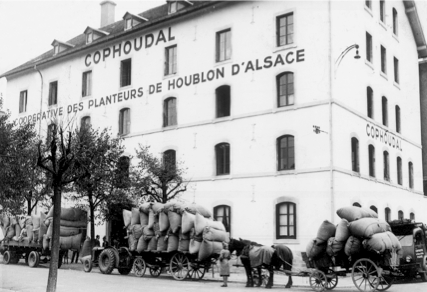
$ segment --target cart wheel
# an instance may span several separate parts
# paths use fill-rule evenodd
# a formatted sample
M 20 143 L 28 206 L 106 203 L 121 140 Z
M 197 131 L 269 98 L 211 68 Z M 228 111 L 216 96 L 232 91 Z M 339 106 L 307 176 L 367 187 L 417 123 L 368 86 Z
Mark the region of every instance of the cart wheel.
M 325 290 L 326 286 L 327 279 L 325 273 L 319 270 L 316 270 L 312 272 L 309 277 L 309 281 L 311 288 L 315 291 L 320 292 Z
M 393 283 L 393 277 L 386 275 L 382 275 L 379 279 L 378 285 L 376 289 L 378 291 L 385 291 L 389 288 L 390 288 Z
M 6 265 L 11 263 L 11 260 L 12 256 L 10 251 L 5 251 L 3 255 L 3 263 L 6 264 Z
M 154 266 L 149 268 L 150 275 L 153 277 L 159 277 L 162 272 L 162 267 L 158 266 Z
M 203 278 L 206 272 L 206 266 L 200 263 L 196 263 L 190 263 L 190 269 L 187 277 L 192 279 L 195 280 L 199 280 Z
M 363 292 L 366 291 L 373 291 L 377 289 L 379 283 L 378 278 L 379 280 L 379 275 L 378 270 L 376 264 L 372 261 L 368 259 L 359 259 L 354 263 L 352 270 L 352 279 L 354 284 L 358 290 Z
M 170 265 L 170 270 L 172 274 L 173 277 L 177 280 L 183 280 L 186 278 L 190 268 L 189 260 L 185 254 L 177 253 L 171 258 Z
M 146 264 L 143 258 L 139 257 L 137 257 L 134 261 L 133 267 L 133 271 L 135 275 L 135 276 L 139 277 L 143 277 L 146 271 Z
M 91 258 L 86 258 L 83 262 L 83 264 L 84 272 L 88 272 L 87 273 L 91 272 L 93 265 L 92 267 L 92 262 Z
M 40 257 L 38 252 L 35 251 L 31 251 L 28 258 L 28 266 L 34 268 L 38 266 L 40 261 Z
M 337 285 L 338 281 L 338 277 L 334 270 L 330 269 L 328 269 L 327 273 L 326 271 L 326 276 L 327 280 L 326 283 L 326 287 L 324 287 L 328 290 L 331 290 L 335 288 Z

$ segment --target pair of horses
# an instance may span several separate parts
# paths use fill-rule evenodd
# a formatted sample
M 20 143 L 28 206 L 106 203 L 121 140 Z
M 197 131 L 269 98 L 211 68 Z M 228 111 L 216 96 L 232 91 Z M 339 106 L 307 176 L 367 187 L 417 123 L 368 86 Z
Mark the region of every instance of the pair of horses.
M 262 285 L 262 278 L 261 269 L 264 268 L 268 270 L 269 276 L 266 288 L 272 288 L 273 284 L 274 269 L 278 270 L 282 267 L 285 272 L 289 277 L 285 288 L 291 288 L 293 282 L 291 273 L 285 271 L 291 271 L 292 267 L 293 257 L 292 251 L 288 247 L 283 244 L 275 245 L 271 247 L 264 246 L 248 240 L 240 239 L 239 240 L 230 238 L 229 249 L 230 253 L 236 251 L 236 255 L 240 257 L 247 276 L 247 280 L 246 287 L 254 287 L 254 285 L 258 287 Z M 254 283 L 254 277 L 252 272 L 253 268 L 256 268 L 258 279 L 258 283 Z

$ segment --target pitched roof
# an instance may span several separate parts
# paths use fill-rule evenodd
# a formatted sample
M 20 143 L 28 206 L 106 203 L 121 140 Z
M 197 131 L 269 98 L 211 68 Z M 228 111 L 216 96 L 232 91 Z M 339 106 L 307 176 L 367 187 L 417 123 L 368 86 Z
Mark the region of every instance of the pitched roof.
M 57 60 L 69 55 L 77 53 L 92 46 L 93 46 L 116 39 L 127 34 L 133 33 L 136 31 L 145 29 L 163 22 L 178 18 L 184 15 L 189 14 L 202 9 L 221 2 L 225 3 L 228 1 L 193 1 L 193 5 L 185 8 L 172 14 L 168 14 L 168 4 L 166 3 L 160 6 L 148 10 L 137 15 L 148 20 L 129 30 L 124 31 L 124 20 L 120 20 L 98 29 L 100 30 L 109 34 L 109 35 L 98 39 L 87 45 L 84 32 L 64 43 L 75 46 L 74 47 L 54 55 L 54 49 L 50 50 L 31 60 L 19 66 L 0 75 L 0 78 L 13 75 L 46 63 Z

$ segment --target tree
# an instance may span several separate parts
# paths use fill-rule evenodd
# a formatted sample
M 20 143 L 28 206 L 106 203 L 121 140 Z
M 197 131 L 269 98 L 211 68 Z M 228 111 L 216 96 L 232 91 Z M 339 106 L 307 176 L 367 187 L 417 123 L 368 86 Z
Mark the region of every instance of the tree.
M 67 131 L 62 127 L 54 123 L 51 128 L 52 132 L 48 134 L 48 139 L 46 145 L 40 141 L 38 145 L 38 154 L 37 165 L 47 173 L 51 180 L 53 191 L 53 221 L 51 256 L 47 288 L 47 292 L 56 292 L 57 274 L 59 255 L 60 216 L 61 210 L 61 200 L 63 187 L 71 183 L 88 175 L 87 171 L 81 166 L 86 163 L 89 156 L 93 150 L 84 131 Z
M 175 152 L 165 152 L 161 158 L 155 157 L 150 151 L 150 147 L 139 145 L 139 149 L 136 149 L 136 156 L 139 160 L 131 173 L 131 177 L 132 185 L 136 193 L 148 200 L 153 200 L 158 202 L 165 203 L 177 197 L 183 192 L 187 190 L 188 181 L 184 180 L 186 169 L 181 161 L 177 162 L 175 156 Z
M 101 131 L 88 127 L 83 127 L 79 130 L 86 132 L 87 142 L 91 144 L 91 152 L 87 154 L 87 158 L 82 165 L 89 175 L 79 180 L 74 184 L 76 192 L 72 196 L 72 200 L 81 202 L 85 205 L 89 206 L 91 230 L 90 234 L 93 246 L 95 237 L 95 219 L 105 220 L 105 216 L 108 212 L 108 207 L 112 202 L 117 203 L 124 202 L 128 197 L 125 192 L 119 191 L 121 187 L 125 185 L 126 179 L 118 169 L 120 169 L 120 164 L 123 159 L 124 148 L 121 138 L 112 138 L 107 128 Z
M 49 190 L 46 183 L 46 178 L 42 170 L 36 166 L 37 160 L 37 134 L 33 124 L 29 123 L 18 125 L 8 121 L 10 115 L 6 115 L 0 119 L 0 158 L 2 162 L 2 166 L 0 169 L 0 203 L 6 211 L 12 214 L 20 214 L 26 212 L 29 216 L 39 201 L 44 199 Z

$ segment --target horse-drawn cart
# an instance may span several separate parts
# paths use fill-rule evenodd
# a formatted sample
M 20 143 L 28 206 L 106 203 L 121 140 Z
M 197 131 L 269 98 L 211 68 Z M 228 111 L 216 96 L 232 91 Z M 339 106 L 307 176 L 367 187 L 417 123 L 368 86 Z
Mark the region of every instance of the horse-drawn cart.
M 110 274 L 116 267 L 120 274 L 124 275 L 129 274 L 132 270 L 137 277 L 142 277 L 146 274 L 147 268 L 152 277 L 159 277 L 163 271 L 167 271 L 177 280 L 191 279 L 196 280 L 200 280 L 216 261 L 219 255 L 213 254 L 202 261 L 198 261 L 198 254 L 191 254 L 187 252 L 173 251 L 175 252 L 158 252 L 154 251 L 132 252 L 127 248 L 123 247 L 117 249 L 113 247 L 109 247 L 105 249 L 94 248 L 91 259 L 86 259 L 84 263 L 86 272 L 90 272 L 94 265 L 99 266 L 101 272 L 105 274 Z

